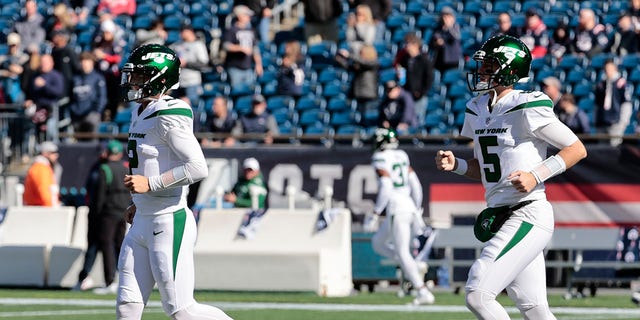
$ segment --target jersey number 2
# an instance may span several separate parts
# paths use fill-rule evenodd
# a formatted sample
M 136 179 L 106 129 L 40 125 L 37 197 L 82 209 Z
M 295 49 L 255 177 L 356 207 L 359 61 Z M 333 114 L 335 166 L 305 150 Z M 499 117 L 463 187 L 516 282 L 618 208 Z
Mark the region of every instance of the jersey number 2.
M 483 136 L 478 138 L 479 143 L 482 151 L 483 163 L 492 165 L 493 169 L 485 167 L 484 169 L 485 178 L 487 182 L 498 182 L 501 176 L 500 160 L 497 154 L 488 152 L 488 147 L 498 146 L 497 136 Z

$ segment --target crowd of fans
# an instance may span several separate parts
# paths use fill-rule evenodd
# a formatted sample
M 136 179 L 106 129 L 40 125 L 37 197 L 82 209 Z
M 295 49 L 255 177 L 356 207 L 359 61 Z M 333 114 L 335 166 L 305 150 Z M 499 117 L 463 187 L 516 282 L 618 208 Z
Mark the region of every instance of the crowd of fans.
M 501 33 L 519 37 L 529 46 L 535 59 L 532 68 L 533 80 L 516 87 L 523 89 L 546 89 L 548 83 L 559 84 L 557 95 L 553 97 L 560 118 L 580 133 L 603 133 L 619 135 L 637 132 L 638 103 L 633 91 L 640 91 L 640 73 L 638 53 L 640 49 L 640 0 L 579 3 L 568 0 L 542 5 L 537 1 L 481 2 L 362 0 L 302 0 L 304 16 L 293 30 L 273 33 L 272 14 L 277 1 L 204 1 L 197 4 L 123 0 L 78 1 L 25 0 L 3 4 L 1 37 L 7 44 L 0 49 L 0 103 L 19 105 L 26 119 L 8 130 L 14 145 L 21 145 L 33 136 L 40 142 L 57 130 L 79 133 L 117 133 L 126 131 L 128 105 L 122 103 L 119 68 L 130 51 L 140 44 L 157 43 L 169 45 L 179 55 L 182 68 L 179 89 L 171 94 L 190 103 L 197 115 L 195 128 L 200 131 L 232 134 L 257 133 L 268 136 L 261 142 L 270 143 L 277 134 L 350 134 L 369 131 L 378 126 L 394 127 L 402 134 L 456 134 L 461 126 L 463 101 L 470 97 L 466 84 L 466 71 L 476 66 L 469 56 L 490 36 Z M 239 143 L 238 139 L 227 137 L 221 140 L 202 139 L 204 147 L 229 146 Z M 302 110 L 302 99 L 320 101 L 308 110 Z M 290 97 L 292 102 L 279 106 L 271 97 Z M 262 100 L 265 116 L 255 110 Z M 554 15 L 556 6 L 569 15 Z M 55 107 L 60 107 L 57 120 L 52 113 Z M 260 125 L 248 125 L 248 119 L 267 119 L 251 122 Z M 611 139 L 613 145 L 619 144 L 621 139 Z M 582 84 L 591 90 L 578 90 Z

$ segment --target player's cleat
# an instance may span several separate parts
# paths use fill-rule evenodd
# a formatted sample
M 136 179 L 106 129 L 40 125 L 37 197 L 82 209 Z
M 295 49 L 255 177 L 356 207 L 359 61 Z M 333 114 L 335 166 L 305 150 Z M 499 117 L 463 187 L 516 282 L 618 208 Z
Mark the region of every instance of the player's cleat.
M 74 291 L 85 291 L 91 289 L 94 285 L 92 278 L 88 277 L 82 281 L 77 283 L 71 290 Z
M 433 294 L 425 287 L 421 287 L 418 293 L 417 297 L 413 300 L 413 305 L 430 305 L 434 303 L 435 302 L 435 298 Z
M 633 292 L 631 296 L 631 301 L 638 306 L 640 306 L 640 292 Z
M 114 282 L 115 283 L 112 283 L 108 286 L 105 287 L 95 288 L 93 291 L 94 294 L 103 295 L 112 294 L 116 294 L 118 289 L 118 284 Z

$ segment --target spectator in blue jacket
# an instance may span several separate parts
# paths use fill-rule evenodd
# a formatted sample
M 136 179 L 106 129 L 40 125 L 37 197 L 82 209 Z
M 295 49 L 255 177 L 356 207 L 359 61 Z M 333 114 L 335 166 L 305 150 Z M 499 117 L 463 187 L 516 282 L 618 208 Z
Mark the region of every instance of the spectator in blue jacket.
M 631 99 L 632 91 L 626 80 L 619 71 L 618 67 L 612 59 L 606 61 L 603 69 L 604 73 L 602 80 L 596 85 L 595 94 L 595 125 L 597 133 L 605 133 L 611 135 L 610 145 L 616 146 L 623 142 L 621 137 L 624 133 L 631 119 L 632 109 Z
M 107 103 L 106 84 L 104 76 L 94 69 L 95 63 L 95 58 L 91 52 L 84 52 L 80 55 L 81 73 L 73 76 L 73 87 L 71 101 L 69 108 L 72 123 L 75 132 L 96 132 L 101 121 L 101 117 Z
M 252 112 L 242 116 L 238 119 L 235 126 L 232 131 L 232 135 L 236 136 L 244 134 L 259 134 L 263 135 L 262 140 L 265 144 L 273 144 L 273 136 L 279 135 L 279 128 L 274 116 L 267 111 L 267 106 L 265 98 L 262 95 L 258 94 L 253 97 L 252 106 Z
M 585 111 L 580 109 L 576 104 L 575 99 L 573 95 L 569 93 L 562 95 L 558 103 L 558 113 L 557 113 L 559 120 L 572 130 L 575 134 L 588 134 L 591 130 L 589 122 L 589 118 Z
M 42 133 L 46 131 L 48 121 L 53 107 L 61 99 L 65 96 L 65 87 L 64 78 L 62 74 L 54 69 L 54 62 L 51 54 L 43 54 L 40 59 L 40 69 L 29 79 L 24 105 L 27 114 L 35 125 L 37 133 Z

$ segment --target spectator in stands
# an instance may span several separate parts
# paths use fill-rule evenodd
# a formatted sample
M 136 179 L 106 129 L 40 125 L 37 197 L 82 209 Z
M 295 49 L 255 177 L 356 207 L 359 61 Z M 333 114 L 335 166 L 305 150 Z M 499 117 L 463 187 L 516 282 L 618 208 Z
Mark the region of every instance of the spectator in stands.
M 378 91 L 379 81 L 378 72 L 380 68 L 376 49 L 370 45 L 365 45 L 361 47 L 359 54 L 352 56 L 348 50 L 344 49 L 340 50 L 336 58 L 338 64 L 353 74 L 353 78 L 351 85 L 350 97 L 357 100 L 359 111 L 363 113 L 372 108 L 379 99 Z
M 632 23 L 635 31 L 640 32 L 640 0 L 629 0 L 629 7 L 627 10 L 632 19 Z
M 270 27 L 272 16 L 272 10 L 277 1 L 273 0 L 234 0 L 234 6 L 243 5 L 247 7 L 255 13 L 253 17 L 251 22 L 253 26 L 257 27 L 258 34 L 261 42 L 265 44 L 270 43 Z
M 622 56 L 629 54 L 634 54 L 639 51 L 640 41 L 639 36 L 633 28 L 631 17 L 630 15 L 625 13 L 619 17 L 617 27 L 610 41 L 610 48 L 607 50 L 617 55 Z
M 20 36 L 16 33 L 11 33 L 7 36 L 8 54 L 6 55 L 0 55 L 0 86 L 4 91 L 6 103 L 20 103 L 24 102 L 24 93 L 21 87 L 21 81 L 24 71 L 24 66 L 29 60 L 29 55 L 20 49 Z
M 605 62 L 603 79 L 597 83 L 595 91 L 595 125 L 597 133 L 605 133 L 611 135 L 610 144 L 617 147 L 622 141 L 621 137 L 624 133 L 630 121 L 632 112 L 631 95 L 631 88 L 619 71 L 618 67 L 612 59 Z
M 281 59 L 280 65 L 278 69 L 276 77 L 277 81 L 277 95 L 288 95 L 296 98 L 302 95 L 303 85 L 305 77 L 304 70 L 298 66 L 298 62 L 300 59 L 300 55 L 299 50 L 288 50 L 287 47 L 291 47 L 289 43 L 297 45 L 299 49 L 299 43 L 296 41 L 290 41 L 285 46 L 285 51 Z
M 53 57 L 48 54 L 43 54 L 40 58 L 40 64 L 39 71 L 33 75 L 29 83 L 26 93 L 26 99 L 24 103 L 26 110 L 26 114 L 31 115 L 31 119 L 36 127 L 36 132 L 40 135 L 46 131 L 48 125 L 50 127 L 55 123 L 47 123 L 51 116 L 52 109 L 62 98 L 66 96 L 64 78 L 62 74 L 54 69 L 54 64 Z
M 518 37 L 519 33 L 517 29 L 512 25 L 512 21 L 510 13 L 505 12 L 501 12 L 497 18 L 497 25 L 490 31 L 489 37 L 495 36 L 500 34 L 513 36 L 514 37 Z
M 415 112 L 414 102 L 410 94 L 397 84 L 395 80 L 389 80 L 385 85 L 385 94 L 380 105 L 378 121 L 378 127 L 394 129 L 400 134 L 407 134 L 411 128 L 415 128 L 417 124 L 417 119 Z
M 224 195 L 224 201 L 232 203 L 237 208 L 243 208 L 262 209 L 266 208 L 266 201 L 268 192 L 266 184 L 260 170 L 260 164 L 256 158 L 248 158 L 243 161 L 243 175 L 232 188 L 232 190 Z
M 24 9 L 22 12 L 25 14 L 17 21 L 16 21 L 13 28 L 20 35 L 22 42 L 22 48 L 28 48 L 35 47 L 40 48 L 41 45 L 45 43 L 46 32 L 43 26 L 44 22 L 44 18 L 38 11 L 36 0 L 28 0 L 24 2 Z
M 81 73 L 80 60 L 76 51 L 75 47 L 69 44 L 69 39 L 70 35 L 65 30 L 60 30 L 52 32 L 52 40 L 53 46 L 51 54 L 54 60 L 54 68 L 64 76 L 66 96 L 70 96 L 72 92 L 73 75 Z
M 424 262 L 418 264 L 411 252 L 412 238 L 422 234 L 426 228 L 424 221 L 421 215 L 422 211 L 423 190 L 417 174 L 411 166 L 409 158 L 405 151 L 397 149 L 399 144 L 396 131 L 386 128 L 379 128 L 375 130 L 374 153 L 371 159 L 371 164 L 375 170 L 378 180 L 378 188 L 373 213 L 367 213 L 363 225 L 364 232 L 376 232 L 372 238 L 372 247 L 378 254 L 398 262 L 403 274 L 417 292 L 417 296 L 413 301 L 413 305 L 428 304 L 434 304 L 435 298 L 424 283 L 424 274 L 427 268 Z M 378 227 L 378 217 L 386 212 L 386 217 L 383 223 Z
M 120 87 L 120 77 L 119 66 L 122 60 L 122 55 L 127 42 L 123 38 L 124 31 L 112 20 L 108 19 L 101 22 L 100 31 L 94 42 L 92 52 L 96 58 L 97 62 L 97 69 L 102 73 L 105 78 L 108 98 L 105 113 L 105 119 L 111 119 L 116 114 L 118 105 L 121 100 L 122 91 Z
M 101 143 L 98 157 L 91 167 L 85 182 L 85 187 L 87 191 L 86 196 L 86 203 L 90 205 L 87 220 L 87 247 L 84 254 L 83 269 L 79 272 L 77 284 L 70 290 L 75 291 L 85 291 L 91 289 L 94 285 L 94 281 L 89 275 L 93 267 L 99 248 L 98 243 L 98 239 L 100 224 L 100 220 L 98 214 L 95 210 L 91 210 L 91 206 L 95 201 L 95 196 L 97 191 L 98 181 L 100 177 L 101 166 L 107 162 L 107 143 Z
M 74 11 L 70 8 L 64 3 L 60 2 L 55 5 L 53 9 L 53 15 L 50 19 L 54 20 L 48 24 L 50 29 L 48 30 L 50 35 L 48 39 L 53 39 L 54 32 L 59 32 L 61 31 L 69 34 L 73 32 L 78 22 L 78 19 Z
M 123 148 L 121 142 L 112 139 L 107 146 L 107 155 L 106 162 L 100 165 L 99 172 L 94 198 L 89 210 L 95 212 L 99 220 L 98 249 L 102 252 L 105 287 L 93 289 L 95 294 L 116 294 L 119 285 L 114 280 L 116 272 L 117 261 L 126 229 L 126 224 L 123 214 L 131 202 L 131 195 L 123 182 L 129 170 L 122 161 L 123 155 Z
M 427 52 L 423 51 L 422 41 L 414 32 L 409 32 L 405 37 L 405 45 L 403 49 L 399 51 L 395 59 L 395 67 L 404 69 L 405 78 L 403 88 L 410 94 L 414 101 L 416 116 L 418 120 L 417 125 L 421 125 L 425 118 L 427 112 L 428 94 L 432 86 L 434 74 L 433 64 Z M 400 82 L 404 81 L 401 76 Z
M 542 91 L 550 98 L 554 106 L 554 110 L 557 114 L 559 112 L 559 108 L 558 104 L 562 96 L 562 86 L 560 80 L 555 77 L 551 76 L 543 79 L 541 87 Z
M 373 19 L 371 10 L 368 5 L 363 4 L 356 7 L 355 13 L 350 13 L 347 19 L 346 40 L 349 49 L 352 54 L 357 54 L 360 52 L 360 48 L 364 45 L 373 45 L 376 35 L 376 26 Z
M 180 80 L 180 87 L 178 90 L 178 97 L 185 96 L 187 97 L 193 109 L 198 108 L 200 101 L 200 96 L 203 92 L 202 83 L 202 75 L 201 70 L 208 66 L 209 58 L 207 48 L 203 40 L 199 39 L 196 34 L 194 29 L 189 25 L 183 25 L 180 34 L 181 40 L 169 46 L 176 52 L 181 63 Z
M 565 23 L 561 23 L 553 30 L 549 45 L 548 51 L 551 55 L 551 56 L 557 60 L 560 60 L 565 54 L 569 52 L 572 45 L 572 41 L 568 27 Z
M 373 18 L 376 25 L 376 34 L 375 41 L 383 41 L 384 34 L 386 29 L 385 22 L 387 18 L 391 12 L 392 6 L 392 0 L 349 0 L 350 7 L 354 8 L 360 5 L 368 5 L 372 13 Z
M 440 19 L 437 25 L 434 29 L 429 47 L 433 54 L 435 67 L 442 73 L 447 70 L 455 68 L 458 68 L 460 61 L 463 57 L 461 38 L 460 26 L 456 21 L 455 11 L 450 7 L 446 6 L 442 8 Z
M 204 132 L 208 132 L 216 134 L 227 134 L 228 136 L 223 138 L 215 137 L 212 139 L 203 138 L 200 143 L 202 147 L 220 147 L 224 146 L 226 147 L 235 145 L 235 139 L 230 135 L 235 125 L 236 119 L 234 115 L 229 110 L 228 100 L 222 96 L 216 96 L 213 100 L 211 107 L 212 114 L 208 116 L 204 128 Z
M 148 29 L 141 28 L 136 30 L 136 42 L 134 47 L 136 47 L 147 44 L 159 44 L 164 45 L 168 37 L 168 33 L 165 28 L 162 19 L 158 18 L 152 21 Z
M 279 135 L 279 128 L 274 116 L 267 111 L 267 106 L 265 98 L 262 95 L 258 94 L 253 96 L 252 105 L 252 112 L 242 116 L 237 120 L 232 132 L 235 137 L 245 134 L 263 135 L 262 141 L 266 144 L 273 144 L 273 137 Z
M 578 108 L 574 96 L 569 93 L 563 95 L 558 103 L 558 107 L 559 111 L 557 115 L 560 120 L 576 134 L 586 134 L 590 133 L 590 129 L 589 118 L 585 111 Z
M 91 52 L 82 52 L 80 56 L 81 72 L 73 77 L 73 83 L 71 99 L 69 110 L 74 131 L 78 133 L 82 132 L 97 133 L 98 128 L 101 121 L 102 113 L 106 107 L 107 99 L 106 83 L 103 75 L 95 70 L 95 58 Z
M 243 85 L 255 86 L 256 76 L 261 76 L 263 72 L 262 60 L 259 48 L 255 37 L 255 33 L 250 23 L 250 20 L 254 13 L 247 6 L 239 5 L 232 10 L 237 19 L 230 29 L 225 30 L 223 38 L 223 48 L 227 52 L 224 64 L 232 87 Z M 256 64 L 252 68 L 252 63 Z
M 60 178 L 62 173 L 62 167 L 58 162 L 59 154 L 57 145 L 50 141 L 44 141 L 39 146 L 40 154 L 34 158 L 32 165 L 29 168 L 25 177 L 24 184 L 23 204 L 29 206 L 44 206 L 51 207 L 59 204 L 59 196 L 58 192 Z
M 597 23 L 595 14 L 593 10 L 589 8 L 582 8 L 579 12 L 578 26 L 576 28 L 574 37 L 572 41 L 572 52 L 586 56 L 590 58 L 599 53 L 603 52 L 607 47 L 609 42 L 605 26 Z
M 337 25 L 337 21 L 343 11 L 341 0 L 302 0 L 304 7 L 304 29 L 306 41 L 310 44 L 325 40 L 337 43 L 339 40 L 339 26 Z
M 100 0 L 96 9 L 97 14 L 108 13 L 115 17 L 119 15 L 134 16 L 136 11 L 136 0 Z
M 527 10 L 525 24 L 519 33 L 519 37 L 527 46 L 531 52 L 533 59 L 545 57 L 547 52 L 549 43 L 549 37 L 545 23 L 541 20 L 541 14 L 537 8 L 532 7 Z

